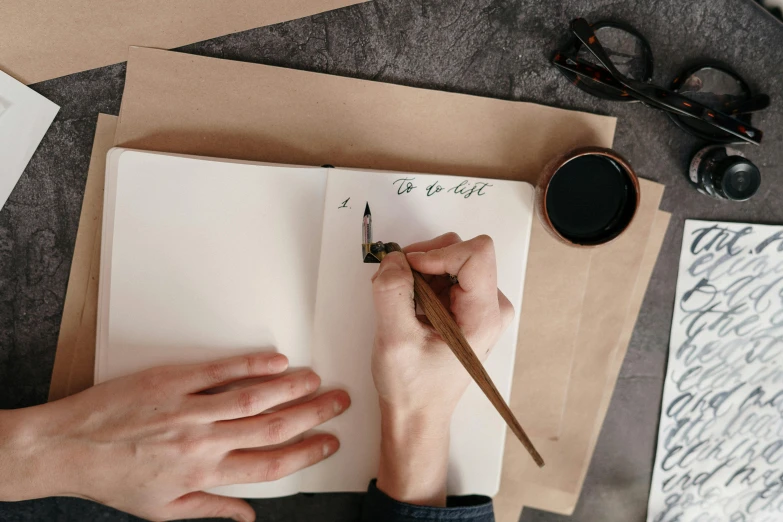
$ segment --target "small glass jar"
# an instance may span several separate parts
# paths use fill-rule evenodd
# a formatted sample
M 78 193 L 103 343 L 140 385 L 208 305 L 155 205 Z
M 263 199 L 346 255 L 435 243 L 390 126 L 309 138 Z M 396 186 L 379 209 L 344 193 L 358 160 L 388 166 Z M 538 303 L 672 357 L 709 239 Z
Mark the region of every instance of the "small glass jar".
M 712 145 L 704 148 L 697 152 L 692 159 L 689 171 L 689 178 L 699 191 L 703 193 L 718 199 L 737 201 L 744 201 L 750 199 L 759 189 L 761 182 L 760 170 L 738 150 L 724 145 Z

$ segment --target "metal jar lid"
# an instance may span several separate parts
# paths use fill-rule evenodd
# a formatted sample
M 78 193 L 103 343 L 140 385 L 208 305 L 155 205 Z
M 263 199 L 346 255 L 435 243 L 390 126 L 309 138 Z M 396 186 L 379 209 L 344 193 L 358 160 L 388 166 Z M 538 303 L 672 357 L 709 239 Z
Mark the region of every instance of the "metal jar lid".
M 730 200 L 739 201 L 744 201 L 750 199 L 759 189 L 761 182 L 761 175 L 759 170 L 754 164 L 744 157 L 735 156 L 731 156 L 720 162 L 716 167 L 715 171 L 712 176 L 712 183 L 718 195 Z

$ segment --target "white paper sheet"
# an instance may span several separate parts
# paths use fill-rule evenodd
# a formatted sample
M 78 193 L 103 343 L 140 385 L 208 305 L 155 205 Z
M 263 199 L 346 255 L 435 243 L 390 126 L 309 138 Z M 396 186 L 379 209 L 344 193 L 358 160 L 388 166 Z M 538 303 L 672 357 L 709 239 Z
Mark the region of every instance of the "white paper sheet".
M 685 225 L 658 439 L 658 444 L 647 517 L 648 522 L 770 522 L 783 520 L 783 227 L 777 226 L 688 220 Z
M 0 207 L 4 206 L 7 200 L 58 111 L 58 106 L 0 70 Z
M 304 167 L 269 168 L 256 164 L 224 162 L 112 149 L 107 175 L 107 204 L 114 219 L 106 221 L 106 237 L 112 238 L 102 259 L 107 285 L 101 285 L 108 299 L 98 321 L 105 330 L 98 340 L 98 354 L 111 357 L 102 360 L 95 380 L 102 381 L 156 365 L 211 360 L 218 357 L 273 347 L 288 355 L 292 366 L 309 365 L 326 174 L 324 169 Z
M 193 363 L 264 350 L 276 350 L 288 356 L 292 368 L 310 366 L 313 320 L 326 174 L 325 169 L 304 167 L 268 168 L 258 164 L 224 162 L 114 149 L 108 154 L 96 353 L 96 383 L 157 365 Z M 262 486 L 250 484 L 216 488 L 212 492 L 240 497 L 287 496 L 300 491 L 299 474 Z
M 377 472 L 380 416 L 377 397 L 370 372 L 370 361 L 374 332 L 374 316 L 370 279 L 378 265 L 363 264 L 361 253 L 361 225 L 366 201 L 372 210 L 374 239 L 406 245 L 453 231 L 466 239 L 482 234 L 489 234 L 498 246 L 498 285 L 515 307 L 517 318 L 497 343 L 484 366 L 507 401 L 510 392 L 533 206 L 533 188 L 528 183 L 415 174 L 379 173 L 335 169 L 330 170 L 324 214 L 323 242 L 319 272 L 313 363 L 325 386 L 346 388 L 352 397 L 352 406 L 347 412 L 330 423 L 329 429 L 339 437 L 344 449 L 306 476 L 303 488 L 307 491 L 363 490 Z M 448 494 L 493 494 L 498 490 L 506 426 L 502 419 L 475 384 L 471 384 L 453 416 Z M 472 188 L 488 182 L 486 187 L 465 197 Z
M 9 101 L 1 97 L 0 98 L 0 115 L 2 115 L 5 110 L 11 105 Z

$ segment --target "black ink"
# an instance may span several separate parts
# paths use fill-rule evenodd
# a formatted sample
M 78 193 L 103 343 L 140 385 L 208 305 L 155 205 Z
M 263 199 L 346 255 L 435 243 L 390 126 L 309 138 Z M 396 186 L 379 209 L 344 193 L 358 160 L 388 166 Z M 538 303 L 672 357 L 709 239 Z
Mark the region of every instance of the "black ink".
M 401 178 L 394 181 L 392 185 L 397 185 L 398 182 L 400 184 L 397 188 L 397 194 L 400 195 L 409 193 L 417 187 L 412 183 L 416 178 Z
M 347 204 L 350 199 L 350 196 L 348 199 L 344 200 L 340 206 L 337 208 L 339 209 L 343 208 L 347 208 Z
M 709 227 L 698 229 L 693 232 L 696 236 L 691 245 L 691 251 L 694 255 L 707 250 L 719 251 L 724 250 L 731 255 L 735 255 L 740 252 L 739 247 L 735 248 L 737 242 L 744 236 L 752 233 L 752 227 L 745 227 L 738 231 L 715 224 Z M 706 243 L 700 244 L 703 239 Z
M 465 180 L 457 185 L 449 189 L 448 192 L 461 195 L 466 199 L 475 194 L 477 196 L 482 196 L 486 194 L 484 189 L 494 186 L 486 182 L 476 182 L 471 185 L 470 180 Z
M 708 279 L 704 278 L 699 281 L 695 287 L 684 294 L 682 298 L 682 302 L 687 302 L 693 294 L 703 288 L 708 286 Z
M 776 232 L 756 246 L 755 251 L 756 253 L 760 253 L 768 246 L 774 242 L 783 239 L 783 230 Z M 783 251 L 783 241 L 777 246 L 777 252 Z
M 444 189 L 443 188 L 438 182 L 437 180 L 430 185 L 426 187 L 426 194 L 427 196 L 431 196 L 440 192 Z

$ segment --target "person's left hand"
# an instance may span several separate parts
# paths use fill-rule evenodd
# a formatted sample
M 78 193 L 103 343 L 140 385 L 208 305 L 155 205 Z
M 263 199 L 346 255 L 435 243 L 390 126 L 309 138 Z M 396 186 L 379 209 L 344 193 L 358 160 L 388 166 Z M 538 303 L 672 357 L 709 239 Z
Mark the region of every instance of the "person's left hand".
M 211 363 L 157 368 L 103 383 L 66 399 L 28 409 L 0 411 L 0 500 L 21 500 L 50 496 L 73 496 L 90 499 L 156 521 L 188 518 L 221 517 L 247 522 L 255 520 L 254 510 L 243 500 L 210 494 L 202 491 L 222 485 L 273 481 L 325 459 L 336 452 L 340 444 L 333 435 L 319 434 L 282 447 L 278 446 L 344 412 L 351 402 L 345 391 L 331 391 L 301 403 L 269 413 L 264 412 L 316 392 L 321 379 L 309 369 L 281 375 L 289 365 L 284 355 L 261 353 Z M 211 394 L 201 392 L 242 380 L 266 376 L 272 379 Z

